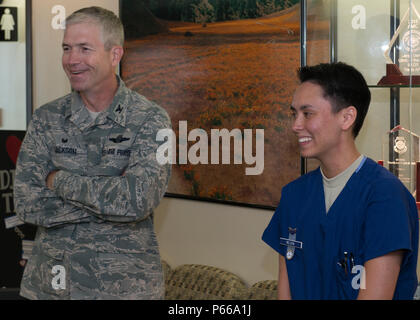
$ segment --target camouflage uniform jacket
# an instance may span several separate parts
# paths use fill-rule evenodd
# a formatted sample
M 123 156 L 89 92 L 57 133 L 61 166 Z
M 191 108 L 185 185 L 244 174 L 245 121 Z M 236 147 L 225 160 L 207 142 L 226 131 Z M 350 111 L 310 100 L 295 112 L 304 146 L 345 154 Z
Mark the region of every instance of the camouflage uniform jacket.
M 30 299 L 161 299 L 164 293 L 162 269 L 157 241 L 153 226 L 153 209 L 158 205 L 166 190 L 171 170 L 170 165 L 160 165 L 156 158 L 157 143 L 156 136 L 159 129 L 170 128 L 170 119 L 163 109 L 126 87 L 118 76 L 119 87 L 110 107 L 92 120 L 77 91 L 45 105 L 35 111 L 20 150 L 16 170 L 14 191 L 15 209 L 21 220 L 38 226 L 33 250 L 23 275 L 20 294 Z M 46 187 L 46 177 L 53 170 L 59 170 L 54 179 L 54 192 Z

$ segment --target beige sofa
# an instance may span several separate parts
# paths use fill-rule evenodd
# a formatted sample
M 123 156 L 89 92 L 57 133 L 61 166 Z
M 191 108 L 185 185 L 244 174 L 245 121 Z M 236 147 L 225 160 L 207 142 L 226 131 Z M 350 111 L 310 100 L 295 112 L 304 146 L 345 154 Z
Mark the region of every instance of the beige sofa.
M 166 288 L 165 297 L 168 300 L 275 300 L 277 296 L 277 280 L 263 280 L 249 286 L 238 276 L 228 271 L 216 267 L 196 264 L 185 264 L 172 269 L 169 264 L 163 261 Z M 420 300 L 420 283 L 419 285 L 413 300 Z
M 165 299 L 170 300 L 272 300 L 276 299 L 277 293 L 277 280 L 267 280 L 261 281 L 249 286 L 238 276 L 228 271 L 213 266 L 194 264 L 187 264 L 181 265 L 175 268 L 171 268 L 169 264 L 163 261 L 166 288 L 165 291 Z

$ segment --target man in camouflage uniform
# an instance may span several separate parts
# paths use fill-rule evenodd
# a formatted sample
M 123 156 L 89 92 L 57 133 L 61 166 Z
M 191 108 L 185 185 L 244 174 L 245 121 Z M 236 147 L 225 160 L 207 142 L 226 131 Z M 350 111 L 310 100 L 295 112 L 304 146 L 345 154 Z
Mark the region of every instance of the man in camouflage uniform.
M 157 131 L 170 127 L 170 119 L 163 109 L 127 88 L 115 72 L 123 53 L 123 30 L 120 20 L 110 11 L 96 7 L 80 9 L 67 18 L 63 44 L 63 66 L 74 92 L 41 107 L 35 111 L 20 151 L 16 170 L 14 199 L 17 214 L 24 221 L 38 226 L 34 247 L 23 276 L 20 295 L 30 299 L 162 299 L 164 294 L 162 267 L 156 238 L 153 227 L 153 209 L 158 205 L 166 190 L 171 170 L 170 165 L 160 165 L 155 156 L 159 146 L 156 140 Z

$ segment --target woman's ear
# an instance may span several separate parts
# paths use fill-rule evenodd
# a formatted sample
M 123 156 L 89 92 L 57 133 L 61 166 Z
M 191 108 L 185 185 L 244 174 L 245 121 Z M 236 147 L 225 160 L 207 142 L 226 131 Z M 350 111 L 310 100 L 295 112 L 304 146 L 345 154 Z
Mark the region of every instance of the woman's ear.
M 351 129 L 356 120 L 357 114 L 357 110 L 354 106 L 350 106 L 348 107 L 343 109 L 342 112 L 342 128 L 343 130 L 347 130 Z

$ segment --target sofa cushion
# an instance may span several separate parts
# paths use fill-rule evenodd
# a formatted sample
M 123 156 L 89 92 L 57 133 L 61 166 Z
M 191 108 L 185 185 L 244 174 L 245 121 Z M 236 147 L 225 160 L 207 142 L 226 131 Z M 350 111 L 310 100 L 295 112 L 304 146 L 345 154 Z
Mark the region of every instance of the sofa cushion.
M 244 299 L 255 300 L 276 300 L 277 298 L 277 281 L 275 280 L 264 280 L 256 283 L 252 285 L 250 289 L 248 291 L 248 295 L 244 297 L 246 298 Z
M 243 299 L 247 291 L 247 287 L 244 281 L 234 274 L 228 271 L 213 266 L 194 264 L 184 264 L 172 270 L 171 275 L 166 282 L 166 300 L 230 300 Z

